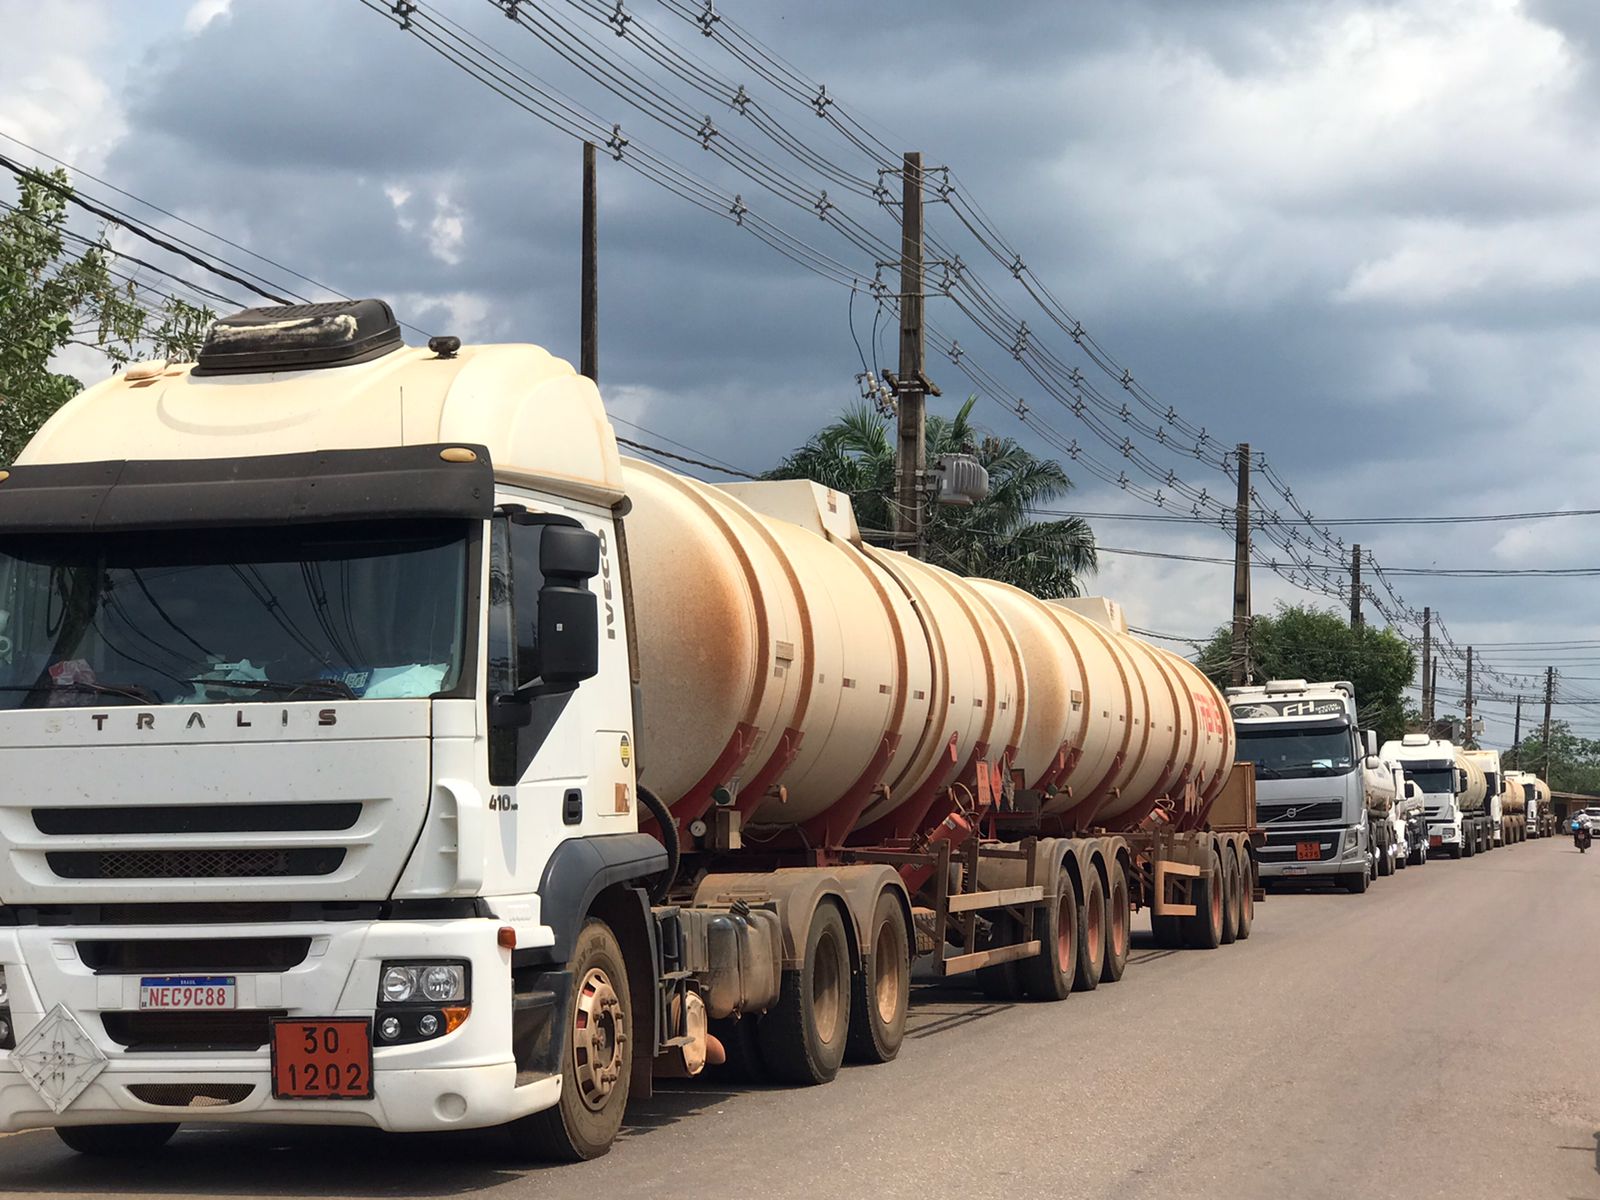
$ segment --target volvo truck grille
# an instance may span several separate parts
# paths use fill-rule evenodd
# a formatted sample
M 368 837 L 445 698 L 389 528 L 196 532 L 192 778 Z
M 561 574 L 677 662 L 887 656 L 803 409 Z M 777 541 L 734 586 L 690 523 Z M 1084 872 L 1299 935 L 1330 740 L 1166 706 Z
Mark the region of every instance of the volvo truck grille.
M 1306 822 L 1313 821 L 1338 821 L 1342 815 L 1343 803 L 1340 799 L 1325 801 L 1269 802 L 1257 801 L 1257 821 L 1263 825 L 1280 821 Z
M 1331 829 L 1267 831 L 1266 842 L 1258 851 L 1261 861 L 1267 863 L 1312 861 L 1299 858 L 1298 845 L 1303 842 L 1316 842 L 1319 849 L 1319 858 L 1315 861 L 1326 861 L 1336 858 L 1342 831 L 1342 827 Z

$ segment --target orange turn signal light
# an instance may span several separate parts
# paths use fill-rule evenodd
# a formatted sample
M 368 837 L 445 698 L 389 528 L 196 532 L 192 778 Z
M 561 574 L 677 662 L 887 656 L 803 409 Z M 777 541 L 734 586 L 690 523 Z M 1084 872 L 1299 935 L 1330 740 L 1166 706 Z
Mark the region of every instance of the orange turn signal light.
M 512 927 L 507 926 L 499 928 L 497 941 L 500 948 L 513 951 L 517 945 L 516 930 Z
M 470 1015 L 470 1007 L 449 1007 L 441 1010 L 444 1018 L 444 1033 L 452 1032 L 461 1026 Z

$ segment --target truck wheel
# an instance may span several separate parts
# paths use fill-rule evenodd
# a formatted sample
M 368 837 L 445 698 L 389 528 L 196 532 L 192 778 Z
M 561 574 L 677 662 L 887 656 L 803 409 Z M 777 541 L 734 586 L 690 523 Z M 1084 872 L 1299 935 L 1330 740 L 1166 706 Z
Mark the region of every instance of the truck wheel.
M 1247 853 L 1240 863 L 1241 889 L 1240 897 L 1239 922 L 1237 932 L 1237 940 L 1247 940 L 1252 932 L 1254 913 L 1254 873 Z
M 719 1040 L 725 1051 L 725 1061 L 721 1066 L 708 1069 L 733 1082 L 758 1085 L 767 1082 L 768 1076 L 762 1059 L 757 1030 L 760 1018 L 753 1013 L 740 1016 L 713 1020 L 709 1023 L 709 1032 Z
M 623 954 L 614 934 L 605 922 L 590 917 L 579 931 L 570 961 L 573 984 L 567 1015 L 567 1059 L 559 1102 L 551 1108 L 517 1120 L 507 1128 L 516 1148 L 540 1160 L 572 1162 L 594 1159 L 607 1153 L 618 1133 L 627 1103 L 632 1072 L 633 1044 L 628 982 Z
M 1130 948 L 1131 907 L 1127 879 L 1121 862 L 1113 858 L 1109 864 L 1110 881 L 1107 900 L 1106 945 L 1100 981 L 1110 983 L 1120 980 L 1125 972 Z
M 1091 867 L 1086 876 L 1084 901 L 1080 907 L 1077 940 L 1077 957 L 1073 986 L 1075 991 L 1088 991 L 1097 988 L 1102 976 L 1107 938 L 1106 896 L 1097 871 Z
M 1042 930 L 1036 921 L 1042 953 L 1018 962 L 1018 975 L 1028 998 L 1039 1001 L 1062 1001 L 1071 993 L 1079 957 L 1078 944 L 1080 924 L 1076 892 L 1070 874 L 1062 867 L 1057 873 L 1053 902 L 1048 896 L 1042 912 Z
M 1379 875 L 1386 877 L 1393 876 L 1396 872 L 1394 857 L 1390 852 L 1392 844 L 1392 838 L 1386 835 L 1379 847 L 1378 870 Z
M 1475 829 L 1463 830 L 1458 857 L 1469 858 L 1473 857 L 1476 852 L 1477 838 L 1477 833 Z
M 856 1062 L 887 1063 L 896 1057 L 905 1037 L 909 1000 L 910 959 L 909 936 L 902 907 L 894 891 L 880 893 L 871 919 L 872 953 L 852 980 L 852 1006 L 846 1056 Z
M 1194 888 L 1196 915 L 1184 919 L 1184 941 L 1189 948 L 1211 950 L 1220 946 L 1224 923 L 1225 903 L 1224 899 L 1225 885 L 1222 862 L 1219 856 L 1213 850 L 1209 874 L 1196 879 Z
M 802 966 L 798 970 L 784 971 L 779 1002 L 761 1020 L 757 1030 L 765 1064 L 775 1080 L 805 1086 L 830 1082 L 842 1063 L 848 1038 L 851 1002 L 851 978 L 848 941 L 844 921 L 835 905 L 825 902 L 819 904 L 811 919 Z
M 1230 844 L 1223 852 L 1224 876 L 1224 923 L 1221 942 L 1225 945 L 1237 941 L 1242 908 L 1242 896 L 1241 875 L 1235 848 Z
M 57 1128 L 56 1133 L 63 1143 L 77 1153 L 99 1157 L 125 1157 L 149 1154 L 165 1146 L 181 1127 L 176 1123 L 150 1124 L 66 1126 Z
M 1369 882 L 1369 872 L 1365 869 L 1343 876 L 1345 889 L 1352 894 L 1362 894 L 1366 892 Z
M 1155 943 L 1159 948 L 1170 949 L 1182 948 L 1184 942 L 1182 922 L 1187 918 L 1151 914 L 1152 931 Z

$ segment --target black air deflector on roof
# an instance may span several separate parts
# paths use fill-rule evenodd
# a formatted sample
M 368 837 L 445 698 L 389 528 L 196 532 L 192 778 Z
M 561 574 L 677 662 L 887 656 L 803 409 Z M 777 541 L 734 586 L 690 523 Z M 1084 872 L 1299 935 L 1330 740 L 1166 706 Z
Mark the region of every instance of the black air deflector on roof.
M 199 376 L 308 369 L 355 364 L 371 360 L 403 347 L 403 340 L 394 314 L 387 302 L 377 299 L 249 308 L 217 320 L 208 333 L 192 373 Z
M 14 466 L 0 484 L 0 536 L 11 533 L 82 533 L 130 530 L 270 526 L 364 519 L 487 518 L 493 510 L 493 470 L 487 448 L 465 444 L 318 451 L 284 455 L 202 460 L 146 460 Z M 440 456 L 445 449 L 473 451 L 470 461 L 447 461 Z

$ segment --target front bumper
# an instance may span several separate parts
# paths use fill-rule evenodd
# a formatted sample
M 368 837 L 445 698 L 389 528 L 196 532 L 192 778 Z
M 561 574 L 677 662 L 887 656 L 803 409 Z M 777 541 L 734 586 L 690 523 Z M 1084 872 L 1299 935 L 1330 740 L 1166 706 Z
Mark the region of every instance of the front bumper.
M 1368 849 L 1359 835 L 1344 829 L 1269 830 L 1267 845 L 1258 851 L 1259 875 L 1261 879 L 1285 879 L 1341 876 L 1366 869 L 1369 859 Z M 1320 846 L 1322 858 L 1302 861 L 1297 854 L 1297 847 L 1302 842 L 1315 842 Z
M 0 1051 L 0 1130 L 11 1131 L 42 1126 L 180 1121 L 361 1125 L 394 1132 L 494 1126 L 551 1106 L 560 1098 L 560 1075 L 519 1073 L 512 1051 L 513 1003 L 509 952 L 497 944 L 499 921 L 463 919 L 431 921 L 309 922 L 262 926 L 20 927 L 0 930 L 0 960 L 10 985 L 12 1016 L 18 1040 L 58 1004 L 68 1010 L 107 1059 L 107 1066 L 62 1113 L 56 1115 L 24 1079 L 8 1052 Z M 265 936 L 310 938 L 310 949 L 299 964 L 279 971 L 228 971 L 237 979 L 239 1011 L 264 1010 L 293 1017 L 373 1017 L 382 961 L 440 957 L 471 962 L 472 1012 L 458 1029 L 426 1042 L 374 1048 L 372 1100 L 274 1100 L 268 1050 L 171 1047 L 147 1053 L 120 1045 L 109 1033 L 105 1016 L 137 1012 L 140 975 L 169 972 L 98 973 L 84 962 L 77 942 L 111 939 L 222 940 Z M 172 1102 L 168 1097 L 212 1089 L 237 1098 L 225 1103 Z M 160 1084 L 163 1103 L 146 1103 L 130 1088 Z

